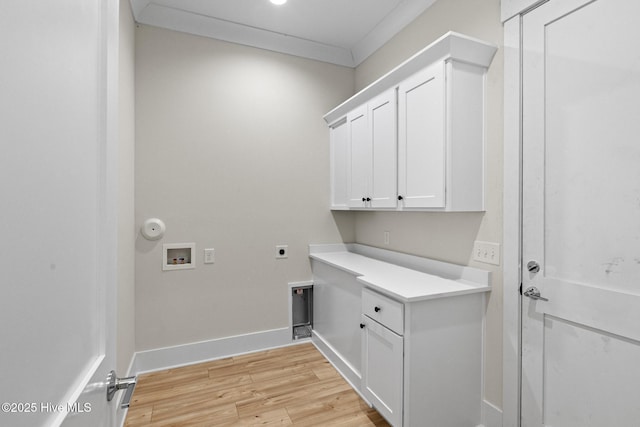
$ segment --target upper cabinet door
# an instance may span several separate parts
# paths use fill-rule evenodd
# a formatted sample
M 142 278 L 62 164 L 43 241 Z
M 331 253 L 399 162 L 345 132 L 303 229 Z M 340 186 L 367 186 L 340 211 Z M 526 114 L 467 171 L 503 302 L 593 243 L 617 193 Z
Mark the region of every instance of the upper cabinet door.
M 444 63 L 436 63 L 411 77 L 400 84 L 398 92 L 398 112 L 399 194 L 402 198 L 402 206 L 409 208 L 445 208 L 445 96 Z
M 371 208 L 395 208 L 397 204 L 397 132 L 396 128 L 397 112 L 396 90 L 394 88 L 373 99 L 368 105 L 368 111 L 371 135 L 372 162 L 371 185 Z
M 367 106 L 365 105 L 354 110 L 347 115 L 347 119 L 349 146 L 349 153 L 348 202 L 349 207 L 363 207 L 368 206 L 370 200 L 369 188 L 369 179 L 372 169 L 372 158 L 371 141 L 368 122 L 367 110 Z
M 397 204 L 397 138 L 396 123 L 397 115 L 396 92 L 394 88 L 373 99 L 366 104 L 351 111 L 347 116 L 349 152 L 349 175 L 348 206 L 358 208 L 395 208 Z
M 349 163 L 348 149 L 349 151 L 348 127 L 345 120 L 343 120 L 330 127 L 330 147 L 331 207 L 333 209 L 344 209 L 348 208 L 347 199 L 348 201 L 348 185 Z

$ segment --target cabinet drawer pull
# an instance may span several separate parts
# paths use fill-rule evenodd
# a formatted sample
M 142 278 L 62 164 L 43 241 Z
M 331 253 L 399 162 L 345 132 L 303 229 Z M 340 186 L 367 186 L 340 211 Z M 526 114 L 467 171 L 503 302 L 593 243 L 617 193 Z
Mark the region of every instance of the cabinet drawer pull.
M 377 306 L 375 308 L 374 306 L 374 310 L 375 312 L 379 312 L 381 311 L 381 307 Z

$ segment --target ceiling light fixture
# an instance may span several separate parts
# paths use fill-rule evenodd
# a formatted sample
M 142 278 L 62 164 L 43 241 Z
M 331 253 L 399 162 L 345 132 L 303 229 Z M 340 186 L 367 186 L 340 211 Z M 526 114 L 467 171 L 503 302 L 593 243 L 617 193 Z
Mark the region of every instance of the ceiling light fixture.
M 286 0 L 270 0 L 271 3 L 275 5 L 281 5 L 286 3 L 288 1 Z

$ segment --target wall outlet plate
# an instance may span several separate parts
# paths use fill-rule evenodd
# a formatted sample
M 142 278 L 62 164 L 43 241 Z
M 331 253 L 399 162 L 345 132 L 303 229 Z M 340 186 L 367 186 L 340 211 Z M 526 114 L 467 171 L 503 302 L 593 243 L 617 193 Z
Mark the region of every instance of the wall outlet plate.
M 276 245 L 276 259 L 283 259 L 288 258 L 288 245 Z
M 204 263 L 207 264 L 211 264 L 215 262 L 215 252 L 213 248 L 208 248 L 204 249 Z
M 500 265 L 500 244 L 492 242 L 475 241 L 473 251 L 473 260 L 489 264 L 496 265 Z

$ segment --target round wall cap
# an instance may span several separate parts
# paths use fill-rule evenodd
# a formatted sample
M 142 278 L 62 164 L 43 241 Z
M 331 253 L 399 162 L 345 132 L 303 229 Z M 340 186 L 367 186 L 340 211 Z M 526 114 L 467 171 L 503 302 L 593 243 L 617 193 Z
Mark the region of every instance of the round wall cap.
M 166 227 L 163 221 L 157 218 L 151 218 L 146 220 L 141 228 L 141 232 L 144 237 L 149 240 L 157 240 L 163 237 L 166 229 Z

